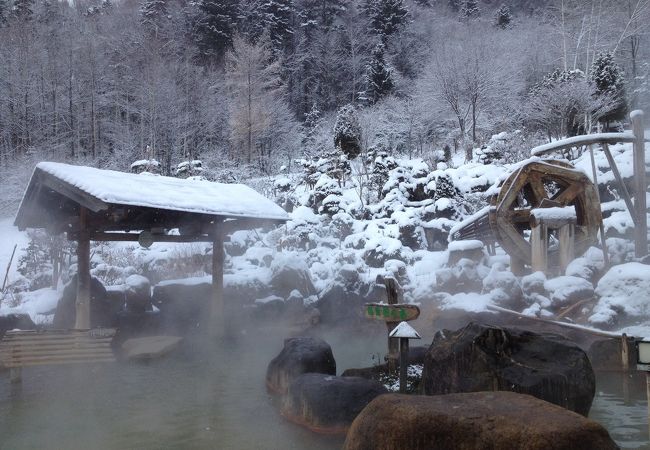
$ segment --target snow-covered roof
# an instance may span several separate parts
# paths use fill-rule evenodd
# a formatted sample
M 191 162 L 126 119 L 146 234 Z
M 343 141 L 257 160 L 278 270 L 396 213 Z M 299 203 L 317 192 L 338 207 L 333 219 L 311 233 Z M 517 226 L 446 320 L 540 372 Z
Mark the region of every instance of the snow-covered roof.
M 418 334 L 416 330 L 405 321 L 401 321 L 389 334 L 389 337 L 394 338 L 420 339 L 421 339 L 420 335 Z
M 20 221 L 27 202 L 34 201 L 31 191 L 38 185 L 42 184 L 84 206 L 95 212 L 103 210 L 112 205 L 134 206 L 173 211 L 194 213 L 231 218 L 242 218 L 281 221 L 287 221 L 288 215 L 281 207 L 249 187 L 241 184 L 226 184 L 196 180 L 190 180 L 147 174 L 136 174 L 51 162 L 42 162 L 37 164 L 22 202 L 16 220 L 16 226 L 31 226 Z

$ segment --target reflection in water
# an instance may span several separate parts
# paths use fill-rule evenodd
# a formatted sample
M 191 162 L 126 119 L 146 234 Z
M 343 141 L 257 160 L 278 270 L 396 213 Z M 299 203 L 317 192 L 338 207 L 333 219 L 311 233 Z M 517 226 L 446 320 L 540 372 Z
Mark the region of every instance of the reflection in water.
M 139 448 L 300 449 L 328 450 L 341 448 L 343 438 L 319 436 L 283 420 L 274 399 L 265 391 L 264 378 L 267 364 L 280 350 L 287 332 L 283 330 L 260 329 L 255 336 L 243 334 L 235 341 L 220 345 L 207 346 L 194 342 L 185 344 L 181 352 L 167 359 L 146 364 L 119 364 L 99 366 L 90 369 L 65 367 L 29 368 L 24 370 L 22 385 L 11 386 L 6 375 L 0 378 L 0 448 L 17 449 L 33 448 L 104 449 Z M 597 392 L 590 416 L 605 426 L 622 448 L 648 448 L 647 408 L 645 398 L 645 379 L 643 374 L 598 373 Z M 323 336 L 332 346 L 339 374 L 346 368 L 373 365 L 373 356 L 385 351 L 385 331 L 380 327 L 374 335 L 366 330 L 355 335 L 338 330 L 328 332 Z
M 596 393 L 590 414 L 590 418 L 594 419 L 605 426 L 614 440 L 623 448 L 650 448 L 648 440 L 648 410 L 646 398 L 646 386 L 645 375 L 641 372 L 632 372 L 628 374 L 613 372 L 599 372 L 596 374 L 597 380 Z

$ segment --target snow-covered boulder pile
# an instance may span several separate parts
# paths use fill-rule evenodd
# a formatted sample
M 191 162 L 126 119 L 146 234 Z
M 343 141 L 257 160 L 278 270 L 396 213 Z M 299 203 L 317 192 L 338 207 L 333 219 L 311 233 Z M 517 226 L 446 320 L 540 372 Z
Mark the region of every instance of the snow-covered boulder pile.
M 635 262 L 613 266 L 599 281 L 595 291 L 599 298 L 589 319 L 590 324 L 599 326 L 628 325 L 642 318 L 647 318 L 650 313 L 650 266 Z

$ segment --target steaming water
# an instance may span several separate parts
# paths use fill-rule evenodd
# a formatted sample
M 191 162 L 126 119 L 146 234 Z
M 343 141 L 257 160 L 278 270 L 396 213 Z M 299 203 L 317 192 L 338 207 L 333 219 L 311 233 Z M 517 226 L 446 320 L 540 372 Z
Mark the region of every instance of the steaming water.
M 173 357 L 145 364 L 105 364 L 94 368 L 36 367 L 24 369 L 22 386 L 10 385 L 7 374 L 0 375 L 0 449 L 44 448 L 67 449 L 156 449 L 160 448 L 197 449 L 340 449 L 344 439 L 317 435 L 283 420 L 274 399 L 266 391 L 264 380 L 267 364 L 281 350 L 285 333 L 263 330 L 260 336 L 243 335 L 226 345 L 207 349 L 189 343 Z M 365 338 L 366 342 L 332 334 L 325 337 L 333 347 L 340 373 L 345 367 L 370 365 L 369 355 L 381 350 L 386 340 Z
M 279 414 L 276 402 L 265 390 L 264 377 L 267 364 L 281 349 L 286 331 L 258 330 L 259 336 L 241 335 L 233 342 L 207 349 L 190 342 L 172 357 L 147 364 L 110 364 L 93 368 L 47 367 L 24 369 L 22 385 L 11 386 L 6 376 L 0 377 L 0 449 L 46 448 L 61 449 L 156 449 L 160 448 L 266 449 L 300 449 L 321 450 L 341 448 L 343 438 L 319 436 L 285 421 Z M 599 374 L 597 393 L 590 416 L 604 425 L 623 448 L 639 448 L 648 444 L 647 406 L 645 400 L 645 378 L 637 375 L 628 378 L 624 387 L 624 376 L 619 374 Z M 384 351 L 385 337 L 364 335 L 351 336 L 347 333 L 332 331 L 323 336 L 333 347 L 339 373 L 346 368 L 373 365 L 371 355 Z

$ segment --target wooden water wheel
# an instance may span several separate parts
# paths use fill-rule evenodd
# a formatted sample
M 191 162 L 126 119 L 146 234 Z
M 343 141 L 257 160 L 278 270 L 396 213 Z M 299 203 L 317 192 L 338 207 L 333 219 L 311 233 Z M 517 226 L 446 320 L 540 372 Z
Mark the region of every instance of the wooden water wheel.
M 491 206 L 488 215 L 491 230 L 500 246 L 513 258 L 525 263 L 531 263 L 530 222 L 530 211 L 535 208 L 575 206 L 577 221 L 575 233 L 575 254 L 580 255 L 590 246 L 597 241 L 597 236 L 602 218 L 597 188 L 586 175 L 567 163 L 555 160 L 544 160 L 526 163 L 510 175 L 502 184 L 498 194 L 492 196 L 490 200 Z M 557 248 L 550 242 L 548 255 L 551 262 L 557 258 Z M 554 241 L 554 235 L 549 238 Z

